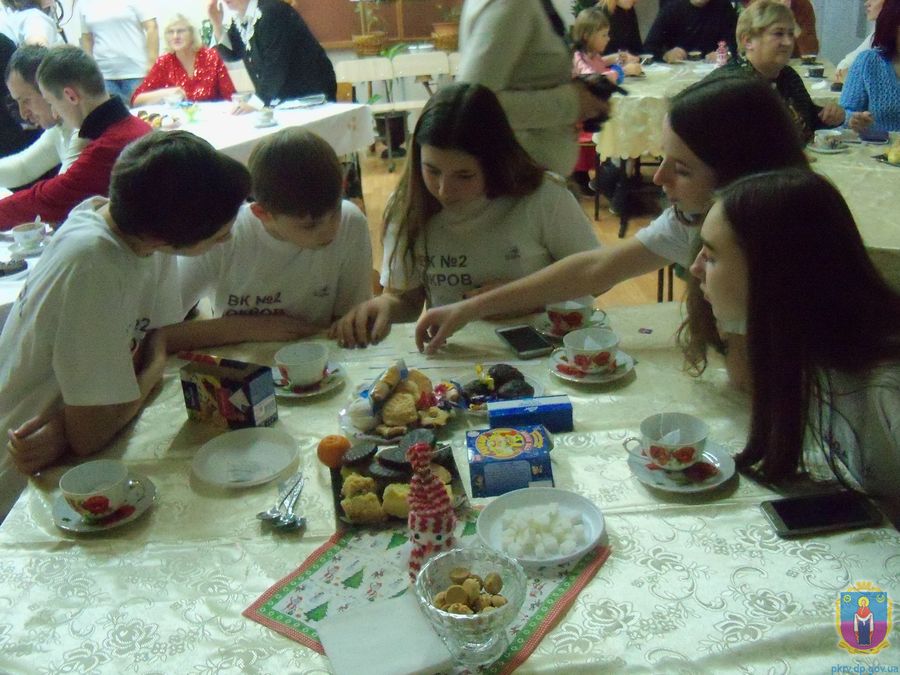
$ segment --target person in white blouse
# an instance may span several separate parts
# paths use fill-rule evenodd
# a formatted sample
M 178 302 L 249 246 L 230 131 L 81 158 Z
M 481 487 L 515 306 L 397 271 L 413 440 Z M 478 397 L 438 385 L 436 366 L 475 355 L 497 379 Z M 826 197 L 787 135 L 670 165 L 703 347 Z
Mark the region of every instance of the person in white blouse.
M 2 0 L 4 11 L 2 31 L 18 46 L 25 44 L 34 44 L 47 46 L 64 43 L 63 39 L 59 32 L 55 17 L 51 13 L 53 9 L 53 0 Z
M 25 45 L 15 51 L 7 67 L 6 82 L 11 96 L 18 106 L 21 118 L 46 130 L 34 143 L 17 153 L 0 159 L 0 186 L 14 188 L 33 182 L 55 167 L 59 166 L 59 173 L 64 173 L 77 158 L 86 143 L 86 139 L 80 139 L 74 129 L 62 123 L 53 113 L 49 105 L 41 95 L 36 82 L 37 70 L 48 49 L 38 45 Z
M 834 77 L 835 82 L 843 82 L 850 68 L 858 55 L 864 51 L 871 49 L 874 35 L 874 29 L 866 37 L 858 47 L 843 58 L 836 66 Z M 873 22 L 877 19 L 885 0 L 864 0 L 867 21 Z

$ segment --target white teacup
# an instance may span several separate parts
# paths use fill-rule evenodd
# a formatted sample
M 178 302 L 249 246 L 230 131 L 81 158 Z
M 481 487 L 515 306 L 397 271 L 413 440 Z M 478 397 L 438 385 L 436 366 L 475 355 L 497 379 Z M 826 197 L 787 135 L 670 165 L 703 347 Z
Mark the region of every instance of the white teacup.
M 231 95 L 231 102 L 236 105 L 248 103 L 252 94 L 244 92 L 245 93 L 235 93 Z
M 550 323 L 551 331 L 558 335 L 563 335 L 574 330 L 585 327 L 593 315 L 593 305 L 594 299 L 591 295 L 578 298 L 550 304 L 546 309 L 546 314 Z
M 838 149 L 844 147 L 843 135 L 841 131 L 830 129 L 822 129 L 815 132 L 814 137 L 814 143 L 816 147 L 824 149 Z
M 327 364 L 328 348 L 325 344 L 317 342 L 300 342 L 282 347 L 275 355 L 275 362 L 281 374 L 291 385 L 300 387 L 313 385 L 321 381 L 324 377 Z
M 12 228 L 12 232 L 15 243 L 20 249 L 25 250 L 33 249 L 40 245 L 44 235 L 44 223 L 40 222 L 31 222 L 18 225 Z
M 563 344 L 569 364 L 586 373 L 610 373 L 616 370 L 617 365 L 615 356 L 619 342 L 618 336 L 609 328 L 594 327 L 571 331 L 563 337 Z
M 707 424 L 697 417 L 682 413 L 659 413 L 646 418 L 640 424 L 641 438 L 629 437 L 622 444 L 628 452 L 645 462 L 650 461 L 665 470 L 679 471 L 687 468 L 701 459 L 709 431 Z
M 96 460 L 81 464 L 67 471 L 60 479 L 59 486 L 66 501 L 85 521 L 92 522 L 104 519 L 119 510 L 125 503 L 127 492 L 132 483 L 128 477 L 128 468 L 119 460 Z
M 270 107 L 263 107 L 258 113 L 258 125 L 271 125 L 274 121 L 274 109 Z

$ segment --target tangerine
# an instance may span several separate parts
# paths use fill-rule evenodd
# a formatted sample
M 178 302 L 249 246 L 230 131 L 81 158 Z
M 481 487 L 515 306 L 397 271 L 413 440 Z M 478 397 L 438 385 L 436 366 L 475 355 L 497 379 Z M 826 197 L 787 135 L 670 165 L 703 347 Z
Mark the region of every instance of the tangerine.
M 336 469 L 342 467 L 342 460 L 345 453 L 352 445 L 350 440 L 343 435 L 334 434 L 323 437 L 320 441 L 317 448 L 317 455 L 319 460 L 325 465 L 332 469 Z

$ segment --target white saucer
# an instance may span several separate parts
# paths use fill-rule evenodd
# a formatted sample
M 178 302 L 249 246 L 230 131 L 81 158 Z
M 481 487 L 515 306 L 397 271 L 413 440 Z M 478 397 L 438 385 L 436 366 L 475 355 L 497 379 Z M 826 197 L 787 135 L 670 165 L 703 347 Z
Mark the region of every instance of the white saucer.
M 61 494 L 57 498 L 53 504 L 52 513 L 55 524 L 61 529 L 72 532 L 81 533 L 87 533 L 104 531 L 118 527 L 137 519 L 155 503 L 157 496 L 156 487 L 150 479 L 140 474 L 131 472 L 129 476 L 131 484 L 126 495 L 125 505 L 113 514 L 96 523 L 88 523 L 69 505 Z
M 326 366 L 326 375 L 319 383 L 296 390 L 290 386 L 282 376 L 278 368 L 273 367 L 272 371 L 276 397 L 302 399 L 317 396 L 333 390 L 341 386 L 345 380 L 345 374 L 338 364 L 330 362 Z
M 10 245 L 9 249 L 9 253 L 12 258 L 26 258 L 39 256 L 46 247 L 48 243 L 48 239 L 42 239 L 38 245 L 25 249 L 15 242 Z
M 638 480 L 648 486 L 664 491 L 676 493 L 693 493 L 706 491 L 715 488 L 729 480 L 735 473 L 736 469 L 735 463 L 727 449 L 722 446 L 707 440 L 702 456 L 702 460 L 712 464 L 719 470 L 717 474 L 697 483 L 689 482 L 682 472 L 671 472 L 660 469 L 652 469 L 648 466 L 650 462 L 643 462 L 635 456 L 629 454 L 628 461 L 629 468 Z
M 260 129 L 264 128 L 268 128 L 279 125 L 278 121 L 273 120 L 269 122 L 257 122 L 253 124 L 254 128 Z
M 535 506 L 546 506 L 557 503 L 560 508 L 581 514 L 582 525 L 584 529 L 586 542 L 570 554 L 553 555 L 541 558 L 515 557 L 520 564 L 530 566 L 558 565 L 567 563 L 580 558 L 589 550 L 596 546 L 606 530 L 602 511 L 592 502 L 582 495 L 559 488 L 533 487 L 509 492 L 496 498 L 482 510 L 477 519 L 476 530 L 483 543 L 488 547 L 505 553 L 502 546 L 503 530 L 502 516 L 506 511 Z
M 543 314 L 537 319 L 533 325 L 535 329 L 545 337 L 558 342 L 562 340 L 565 334 L 556 333 L 552 329 L 552 323 L 547 315 Z M 598 327 L 607 325 L 607 314 L 602 310 L 595 310 L 591 317 L 582 328 Z
M 617 351 L 616 355 L 617 367 L 612 373 L 594 373 L 578 375 L 562 372 L 556 368 L 560 365 L 567 364 L 565 350 L 558 349 L 551 354 L 549 371 L 558 378 L 571 382 L 589 384 L 603 384 L 621 379 L 631 371 L 635 365 L 634 358 L 622 351 Z
M 836 148 L 830 148 L 820 147 L 813 144 L 808 144 L 806 147 L 808 150 L 815 153 L 828 155 L 831 154 L 837 154 L 846 152 L 850 149 L 847 145 L 843 145 Z
M 274 479 L 296 459 L 298 443 L 285 432 L 265 427 L 234 430 L 226 432 L 209 441 L 200 448 L 192 463 L 192 470 L 197 477 L 205 482 L 226 488 L 241 488 L 264 484 Z

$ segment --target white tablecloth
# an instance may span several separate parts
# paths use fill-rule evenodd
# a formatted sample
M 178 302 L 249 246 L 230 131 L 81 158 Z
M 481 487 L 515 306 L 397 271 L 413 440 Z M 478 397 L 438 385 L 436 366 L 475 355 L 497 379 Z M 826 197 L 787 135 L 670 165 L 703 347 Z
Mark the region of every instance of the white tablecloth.
M 402 355 L 434 377 L 471 375 L 473 361 L 515 363 L 554 393 L 568 393 L 575 407 L 576 433 L 557 434 L 552 464 L 558 487 L 581 492 L 604 509 L 609 532 L 612 556 L 519 671 L 525 673 L 829 673 L 834 665 L 899 664 L 896 646 L 875 657 L 851 656 L 837 647 L 834 604 L 841 589 L 864 579 L 896 593 L 900 564 L 900 534 L 887 527 L 790 541 L 777 539 L 757 505 L 772 493 L 740 477 L 715 492 L 691 496 L 654 492 L 631 476 L 621 444 L 645 416 L 666 409 L 702 415 L 711 426 L 711 440 L 735 451 L 741 447 L 747 423 L 747 399 L 726 387 L 723 369 L 714 364 L 700 380 L 685 375 L 671 337 L 679 317 L 676 305 L 652 305 L 609 312 L 624 349 L 639 360 L 635 373 L 617 384 L 598 389 L 565 383 L 548 374 L 546 359 L 516 363 L 486 323 L 473 324 L 457 335 L 442 358 L 429 361 L 414 352 L 410 325 L 397 325 L 385 344 L 368 351 L 333 350 L 355 385 L 371 379 L 391 358 Z M 305 537 L 265 532 L 253 516 L 274 501 L 273 485 L 231 492 L 203 486 L 190 476 L 190 462 L 200 444 L 217 433 L 213 428 L 186 420 L 175 361 L 171 362 L 161 393 L 102 456 L 122 456 L 131 468 L 150 477 L 159 489 L 159 503 L 138 521 L 100 536 L 79 537 L 64 533 L 52 525 L 51 508 L 62 467 L 48 471 L 31 484 L 0 529 L 0 672 L 158 673 L 324 673 L 327 659 L 240 615 L 269 586 L 293 570 L 332 534 L 334 521 L 327 470 L 316 461 L 314 448 L 321 435 L 338 431 L 337 415 L 352 387 L 318 399 L 280 403 L 278 426 L 298 440 L 301 466 L 310 478 L 299 508 L 310 520 Z M 278 345 L 249 345 L 221 351 L 267 362 Z M 463 419 L 453 433 L 454 452 L 462 462 Z
M 185 112 L 164 105 L 150 106 L 138 106 L 133 112 L 144 110 L 172 115 L 185 121 L 180 128 L 191 132 L 207 140 L 217 149 L 242 162 L 246 162 L 253 148 L 260 139 L 286 127 L 297 126 L 313 132 L 327 140 L 339 155 L 349 154 L 367 147 L 375 138 L 371 110 L 367 105 L 342 103 L 329 103 L 309 108 L 276 110 L 274 118 L 278 125 L 259 128 L 255 126 L 259 120 L 259 114 L 231 115 L 232 104 L 228 102 L 205 102 L 199 104 L 200 109 L 193 122 L 187 122 Z
M 663 120 L 668 110 L 670 99 L 688 86 L 703 79 L 716 68 L 713 64 L 699 63 L 665 64 L 655 63 L 645 67 L 646 78 L 626 78 L 622 86 L 629 92 L 626 97 L 616 93 L 612 98 L 612 112 L 610 118 L 594 136 L 594 141 L 602 158 L 622 158 L 639 157 L 645 154 L 661 155 L 661 132 Z M 829 89 L 830 78 L 812 79 L 804 76 L 803 80 L 813 100 L 821 105 L 826 101 L 837 101 L 840 94 Z M 790 63 L 802 75 L 807 71 L 797 60 Z M 826 62 L 826 74 L 833 71 L 832 65 Z

